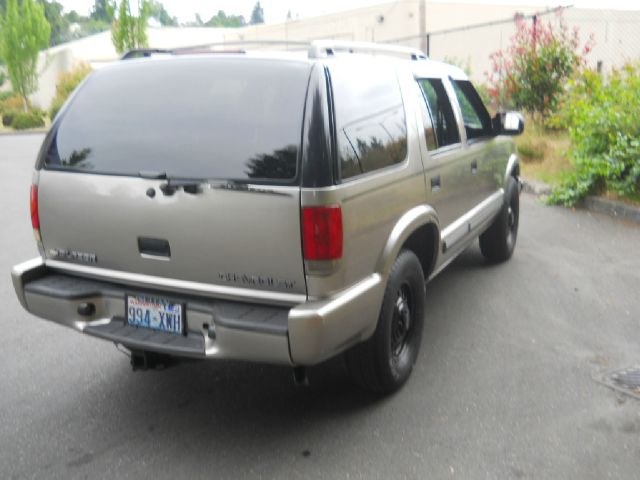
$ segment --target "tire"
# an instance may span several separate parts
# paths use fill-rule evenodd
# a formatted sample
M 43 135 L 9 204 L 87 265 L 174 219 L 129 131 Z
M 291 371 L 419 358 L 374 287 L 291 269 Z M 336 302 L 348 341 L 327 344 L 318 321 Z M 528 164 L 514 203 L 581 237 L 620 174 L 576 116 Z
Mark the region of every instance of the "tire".
M 366 389 L 379 393 L 388 394 L 398 390 L 409 378 L 419 352 L 424 322 L 425 288 L 425 281 L 421 264 L 414 253 L 404 249 L 397 258 L 391 270 L 385 292 L 376 330 L 371 338 L 347 351 L 345 357 L 348 371 L 354 382 Z
M 510 177 L 508 181 L 505 196 L 505 201 L 500 212 L 494 221 L 490 226 L 479 238 L 480 249 L 483 255 L 489 262 L 496 263 L 506 261 L 512 256 L 515 246 L 517 238 L 519 219 L 519 192 L 518 183 L 514 177 Z

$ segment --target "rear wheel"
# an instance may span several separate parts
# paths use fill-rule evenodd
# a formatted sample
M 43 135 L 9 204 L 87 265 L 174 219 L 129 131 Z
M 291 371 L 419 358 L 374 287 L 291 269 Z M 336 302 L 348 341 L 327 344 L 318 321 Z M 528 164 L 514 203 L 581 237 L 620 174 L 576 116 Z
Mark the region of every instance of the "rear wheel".
M 515 248 L 518 230 L 519 218 L 519 192 L 518 183 L 514 177 L 510 177 L 507 186 L 505 194 L 505 201 L 499 214 L 489 228 L 480 236 L 479 241 L 481 251 L 485 258 L 491 262 L 497 263 L 508 260 L 512 255 Z
M 376 330 L 370 339 L 354 347 L 346 353 L 347 367 L 351 376 L 357 384 L 370 390 L 382 393 L 390 393 L 400 388 L 409 377 L 419 352 L 424 322 L 425 282 L 420 262 L 414 253 L 404 249 L 396 260 L 390 273 Z

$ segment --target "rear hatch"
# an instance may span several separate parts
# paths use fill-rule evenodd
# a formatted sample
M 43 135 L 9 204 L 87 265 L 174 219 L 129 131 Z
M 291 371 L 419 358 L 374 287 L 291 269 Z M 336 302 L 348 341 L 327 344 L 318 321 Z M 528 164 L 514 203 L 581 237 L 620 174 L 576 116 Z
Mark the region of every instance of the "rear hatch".
M 61 113 L 43 145 L 39 160 L 38 197 L 41 235 L 46 258 L 93 267 L 231 287 L 301 294 L 306 293 L 301 246 L 299 171 L 303 116 L 310 64 L 300 61 L 234 57 L 196 56 L 124 61 L 93 73 Z

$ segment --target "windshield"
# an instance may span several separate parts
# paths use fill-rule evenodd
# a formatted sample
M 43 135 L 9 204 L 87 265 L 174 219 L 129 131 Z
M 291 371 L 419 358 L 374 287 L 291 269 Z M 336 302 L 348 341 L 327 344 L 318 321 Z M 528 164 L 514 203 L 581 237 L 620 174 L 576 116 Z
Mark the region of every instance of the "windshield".
M 96 72 L 78 92 L 55 131 L 44 160 L 45 167 L 68 169 L 97 173 L 135 175 L 145 171 L 161 172 L 172 177 L 232 179 L 243 181 L 292 181 L 296 178 L 303 115 L 310 65 L 300 62 L 237 58 L 217 58 L 206 57 L 165 60 L 135 60 Z

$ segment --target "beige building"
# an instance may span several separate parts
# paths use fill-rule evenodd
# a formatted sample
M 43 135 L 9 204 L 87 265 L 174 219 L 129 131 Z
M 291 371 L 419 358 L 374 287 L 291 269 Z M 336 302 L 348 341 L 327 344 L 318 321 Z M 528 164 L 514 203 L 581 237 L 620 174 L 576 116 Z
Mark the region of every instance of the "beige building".
M 165 48 L 218 43 L 219 48 L 238 48 L 239 42 L 256 42 L 242 44 L 244 48 L 269 48 L 268 41 L 286 42 L 277 48 L 301 49 L 295 42 L 325 39 L 384 42 L 417 47 L 429 52 L 431 58 L 453 62 L 470 70 L 473 79 L 482 82 L 489 67 L 489 54 L 506 47 L 515 31 L 514 16 L 518 14 L 531 15 L 545 9 L 520 6 L 436 3 L 430 0 L 401 0 L 357 9 L 308 18 L 292 20 L 277 24 L 252 26 L 235 29 L 197 28 L 148 28 L 150 47 Z M 640 58 L 640 11 L 593 10 L 568 8 L 563 14 L 569 26 L 579 28 L 583 40 L 592 34 L 595 46 L 588 58 L 589 65 L 607 70 L 628 60 Z M 32 98 L 34 103 L 46 108 L 55 94 L 56 80 L 60 72 L 67 71 L 79 62 L 88 62 L 95 68 L 118 58 L 111 42 L 110 32 L 104 32 L 52 48 L 42 54 L 40 60 L 41 75 L 38 92 Z M 540 21 L 559 21 L 554 13 L 541 13 Z

